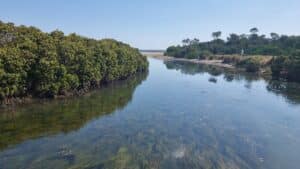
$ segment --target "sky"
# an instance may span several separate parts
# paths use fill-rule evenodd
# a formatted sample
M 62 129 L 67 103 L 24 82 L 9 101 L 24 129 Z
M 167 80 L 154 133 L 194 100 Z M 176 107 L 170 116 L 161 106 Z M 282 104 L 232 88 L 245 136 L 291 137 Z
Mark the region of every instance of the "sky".
M 300 35 L 300 0 L 72 0 L 0 0 L 0 20 L 4 22 L 12 22 L 18 25 L 24 25 L 37 27 L 44 31 L 49 32 L 58 29 L 68 34 L 74 32 L 83 36 L 97 39 L 112 38 L 128 43 L 132 46 L 141 49 L 164 49 L 171 45 L 175 45 L 180 44 L 182 39 L 187 38 L 197 38 L 201 41 L 207 41 L 212 39 L 211 33 L 215 31 L 223 31 L 222 39 L 226 39 L 227 34 L 234 33 L 242 34 L 248 33 L 250 28 L 255 27 L 259 29 L 261 34 L 269 35 L 270 32 L 276 32 L 280 34 L 293 35 Z

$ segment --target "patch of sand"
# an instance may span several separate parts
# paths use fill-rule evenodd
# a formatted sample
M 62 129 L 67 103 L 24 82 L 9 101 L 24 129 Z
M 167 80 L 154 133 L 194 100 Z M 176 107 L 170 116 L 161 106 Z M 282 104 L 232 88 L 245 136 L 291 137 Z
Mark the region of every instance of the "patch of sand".
M 193 59 L 177 58 L 166 56 L 164 56 L 162 52 L 143 52 L 142 54 L 148 57 L 150 57 L 163 60 L 168 60 L 183 61 L 195 63 L 202 64 L 212 65 L 227 68 L 233 69 L 236 68 L 232 65 L 223 63 L 223 61 L 221 60 L 203 60 Z

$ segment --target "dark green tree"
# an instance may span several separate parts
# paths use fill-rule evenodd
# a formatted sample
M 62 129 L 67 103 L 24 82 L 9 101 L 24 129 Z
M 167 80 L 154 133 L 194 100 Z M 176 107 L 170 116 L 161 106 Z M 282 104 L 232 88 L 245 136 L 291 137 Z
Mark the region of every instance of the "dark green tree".
M 222 32 L 220 31 L 216 31 L 218 32 L 214 32 L 213 31 L 212 36 L 215 40 L 220 38 L 222 34 Z

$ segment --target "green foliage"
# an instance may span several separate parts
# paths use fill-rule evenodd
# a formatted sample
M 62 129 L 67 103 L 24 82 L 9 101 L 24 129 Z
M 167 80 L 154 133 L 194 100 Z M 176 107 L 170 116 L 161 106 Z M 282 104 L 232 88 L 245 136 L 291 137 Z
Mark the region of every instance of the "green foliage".
M 218 32 L 214 32 L 213 31 L 212 36 L 214 39 L 218 39 L 222 34 L 222 32 L 220 31 L 216 31 Z
M 264 35 L 258 35 L 257 33 L 259 32 L 257 28 L 252 28 L 249 35 L 241 34 L 243 35 L 234 34 L 230 34 L 226 41 L 219 39 L 222 33 L 220 31 L 212 33 L 214 40 L 206 42 L 199 42 L 195 43 L 195 41 L 188 39 L 183 40 L 183 46 L 172 46 L 167 49 L 165 55 L 183 58 L 193 57 L 193 59 L 199 58 L 202 59 L 202 57 L 193 55 L 202 53 L 202 51 L 208 51 L 213 54 L 218 55 L 231 55 L 235 54 L 254 55 L 265 55 L 282 56 L 280 55 L 289 56 L 294 55 L 295 51 L 300 50 L 300 36 L 293 36 L 279 35 L 275 33 L 271 33 L 269 39 Z M 190 46 L 193 46 L 193 50 L 188 50 Z M 194 54 L 189 54 L 190 51 Z
M 209 60 L 213 59 L 212 54 L 211 52 L 207 50 L 202 50 L 204 51 L 200 51 L 199 58 L 200 59 L 211 59 Z
M 252 34 L 257 34 L 259 32 L 258 28 L 254 27 L 255 28 L 251 28 L 250 31 Z
M 242 58 L 240 56 L 236 55 L 232 55 L 230 56 L 226 56 L 218 57 L 223 60 L 223 63 L 228 64 L 236 64 L 240 62 L 241 62 Z
M 270 33 L 270 38 L 268 38 L 264 35 L 258 35 L 259 29 L 254 27 L 255 28 L 250 29 L 250 34 L 246 35 L 230 34 L 226 41 L 219 39 L 222 33 L 220 31 L 212 33 L 214 40 L 206 42 L 199 42 L 195 43 L 195 41 L 188 39 L 183 40 L 183 45 L 173 46 L 167 48 L 165 55 L 179 58 L 196 59 L 211 59 L 213 58 L 223 60 L 223 63 L 232 64 L 245 68 L 249 72 L 257 72 L 261 68 L 266 66 L 266 64 L 270 64 L 270 57 L 266 56 L 274 56 L 271 66 L 272 73 L 274 77 L 286 78 L 291 81 L 300 81 L 299 71 L 300 63 L 300 36 L 292 36 L 280 35 L 276 33 Z M 244 55 L 258 55 L 265 56 L 265 58 L 261 57 L 248 57 Z
M 274 57 L 272 60 L 271 66 L 272 74 L 275 78 L 276 77 L 282 76 L 284 67 L 285 63 L 284 65 L 286 58 L 287 60 L 287 57 L 283 57 L 281 56 L 279 57 Z
M 250 58 L 242 60 L 241 61 L 237 63 L 237 65 L 245 68 L 247 72 L 258 72 L 260 69 L 261 65 L 259 59 L 257 59 L 254 57 L 250 57 Z
M 132 48 L 128 45 L 111 39 L 99 40 L 90 39 L 73 34 L 65 36 L 63 32 L 57 30 L 50 33 L 45 33 L 34 27 L 16 26 L 11 23 L 4 23 L 0 22 L 0 96 L 2 99 L 12 97 L 21 97 L 27 95 L 32 95 L 42 97 L 54 97 L 57 95 L 63 95 L 69 92 L 73 93 L 76 91 L 85 91 L 102 83 L 125 78 L 137 72 L 144 71 L 148 68 L 148 63 L 145 57 L 141 55 L 137 49 Z
M 300 82 L 300 55 L 298 56 L 282 57 L 276 57 L 272 60 L 271 69 L 273 73 L 273 77 L 278 78 L 283 78 L 287 79 L 291 81 L 296 81 Z

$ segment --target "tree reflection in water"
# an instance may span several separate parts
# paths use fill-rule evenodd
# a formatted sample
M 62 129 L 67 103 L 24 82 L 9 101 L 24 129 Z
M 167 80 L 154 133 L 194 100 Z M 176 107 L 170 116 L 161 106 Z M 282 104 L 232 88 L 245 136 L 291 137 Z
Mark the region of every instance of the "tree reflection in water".
M 113 82 L 104 86 L 100 89 L 78 98 L 71 98 L 63 100 L 55 100 L 47 102 L 35 103 L 31 105 L 18 107 L 12 110 L 6 110 L 0 113 L 0 150 L 12 145 L 17 144 L 25 140 L 36 138 L 42 136 L 52 135 L 60 133 L 68 133 L 79 129 L 89 121 L 97 117 L 109 114 L 117 110 L 125 107 L 131 100 L 136 87 L 142 83 L 147 77 L 149 73 L 140 73 L 125 80 Z
M 164 63 L 168 69 L 172 69 L 177 70 L 184 74 L 192 75 L 208 73 L 211 77 L 207 80 L 215 84 L 217 81 L 216 77 L 223 75 L 223 78 L 228 82 L 239 81 L 243 80 L 247 83 L 244 86 L 249 89 L 252 87 L 252 82 L 263 80 L 267 83 L 267 90 L 278 95 L 280 95 L 286 99 L 289 103 L 294 104 L 300 104 L 300 84 L 298 83 L 287 82 L 278 80 L 273 80 L 269 78 L 265 78 L 256 74 L 248 73 L 231 69 L 202 64 L 197 64 L 189 62 L 179 61 L 164 61 Z

